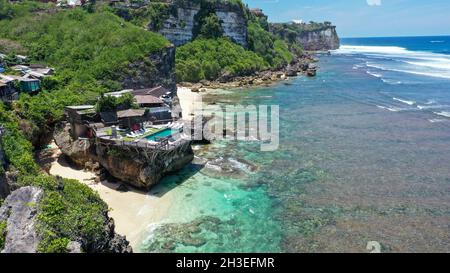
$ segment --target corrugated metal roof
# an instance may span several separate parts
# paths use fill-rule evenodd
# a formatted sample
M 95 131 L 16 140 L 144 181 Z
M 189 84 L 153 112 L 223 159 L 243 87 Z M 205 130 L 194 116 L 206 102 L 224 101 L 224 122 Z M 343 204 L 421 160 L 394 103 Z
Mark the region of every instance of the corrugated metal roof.
M 78 105 L 74 106 L 66 106 L 67 109 L 76 110 L 81 110 L 92 109 L 95 107 L 92 105 Z
M 151 95 L 136 95 L 135 98 L 138 104 L 162 104 L 164 103 L 161 99 Z
M 144 115 L 145 115 L 146 110 L 144 109 L 127 109 L 129 110 L 118 111 L 117 113 L 117 117 L 119 118 L 136 117 L 140 117 Z

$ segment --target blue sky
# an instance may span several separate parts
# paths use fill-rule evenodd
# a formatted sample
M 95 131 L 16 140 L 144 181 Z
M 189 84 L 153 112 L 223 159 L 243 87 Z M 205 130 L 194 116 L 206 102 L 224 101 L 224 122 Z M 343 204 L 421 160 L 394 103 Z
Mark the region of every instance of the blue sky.
M 284 22 L 300 19 L 304 21 L 323 21 L 327 20 L 333 22 L 338 28 L 338 32 L 341 37 L 365 37 L 388 36 L 411 36 L 434 35 L 450 35 L 450 0 L 242 0 L 251 7 L 257 7 L 262 8 L 272 22 Z

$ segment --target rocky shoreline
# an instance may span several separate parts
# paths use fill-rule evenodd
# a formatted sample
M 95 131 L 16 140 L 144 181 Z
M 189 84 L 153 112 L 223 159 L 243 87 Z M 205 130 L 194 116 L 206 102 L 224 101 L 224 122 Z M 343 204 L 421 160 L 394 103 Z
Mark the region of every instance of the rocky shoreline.
M 314 56 L 314 52 L 305 54 L 292 63 L 277 70 L 268 70 L 257 72 L 253 75 L 247 76 L 239 76 L 235 77 L 225 74 L 222 75 L 217 79 L 213 81 L 203 80 L 198 83 L 183 82 L 178 84 L 181 87 L 185 87 L 190 89 L 194 92 L 203 92 L 207 89 L 230 89 L 243 87 L 262 86 L 268 86 L 287 79 L 301 75 L 304 75 L 312 77 L 316 75 L 318 58 Z

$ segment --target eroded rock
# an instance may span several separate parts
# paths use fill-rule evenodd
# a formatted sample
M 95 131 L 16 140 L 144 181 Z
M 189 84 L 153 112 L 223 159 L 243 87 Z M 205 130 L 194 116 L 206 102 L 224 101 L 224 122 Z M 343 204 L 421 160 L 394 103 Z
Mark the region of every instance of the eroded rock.
M 7 225 L 5 243 L 2 253 L 33 253 L 37 252 L 37 248 L 39 241 L 36 231 L 36 223 L 35 219 L 37 214 L 37 207 L 43 195 L 43 191 L 39 188 L 28 186 L 19 189 L 11 193 L 6 199 L 0 210 L 0 221 L 6 221 Z

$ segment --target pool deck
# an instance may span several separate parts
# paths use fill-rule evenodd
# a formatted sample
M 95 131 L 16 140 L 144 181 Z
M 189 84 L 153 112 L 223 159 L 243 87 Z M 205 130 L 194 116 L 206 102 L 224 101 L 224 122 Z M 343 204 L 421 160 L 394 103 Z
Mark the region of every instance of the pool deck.
M 96 136 L 101 142 L 108 143 L 119 146 L 130 146 L 151 149 L 159 149 L 166 150 L 174 147 L 180 145 L 180 143 L 185 142 L 182 138 L 177 140 L 173 142 L 169 142 L 168 137 L 162 137 L 163 141 L 157 141 L 146 139 L 151 136 L 159 133 L 165 130 L 177 130 L 178 128 L 172 125 L 173 126 L 166 126 L 159 128 L 148 128 L 146 133 L 133 137 L 125 136 L 130 132 L 120 131 L 117 134 L 121 137 L 115 138 L 111 137 L 112 132 L 111 127 L 102 128 L 101 130 L 96 131 Z

